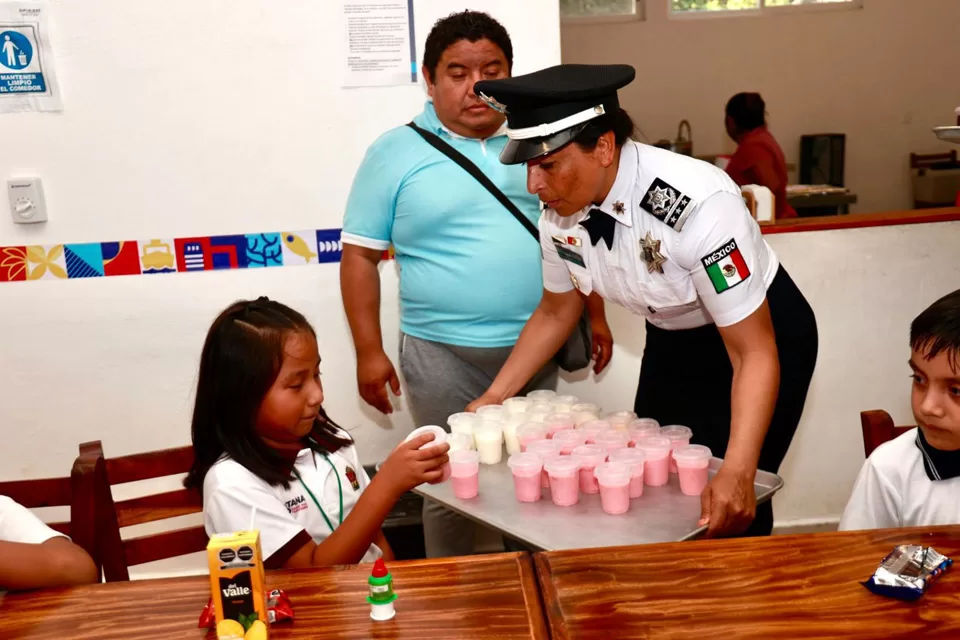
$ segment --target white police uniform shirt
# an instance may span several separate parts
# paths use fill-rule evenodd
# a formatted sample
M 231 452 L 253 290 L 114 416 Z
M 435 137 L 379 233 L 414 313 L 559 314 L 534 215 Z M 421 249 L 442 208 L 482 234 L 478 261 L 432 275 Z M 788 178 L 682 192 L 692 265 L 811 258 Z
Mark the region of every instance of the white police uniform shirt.
M 839 525 L 839 530 L 853 530 L 960 524 L 960 477 L 931 481 L 925 473 L 921 450 L 916 446 L 917 430 L 913 429 L 876 448 L 863 465 Z
M 245 530 L 250 526 L 251 515 L 256 508 L 254 528 L 260 531 L 262 551 L 265 561 L 304 529 L 317 545 L 333 532 L 306 490 L 294 476 L 288 489 L 270 485 L 229 457 L 222 457 L 206 474 L 203 487 L 205 529 L 208 535 Z M 334 526 L 339 525 L 340 493 L 334 471 L 319 453 L 306 449 L 299 451 L 294 467 L 321 505 L 327 517 Z M 369 478 L 360 464 L 355 446 L 347 446 L 328 456 L 340 480 L 343 497 L 343 520 L 349 515 L 363 490 L 369 485 Z M 378 545 L 372 544 L 360 562 L 373 562 L 383 554 Z
M 56 537 L 68 537 L 44 524 L 33 512 L 6 496 L 0 496 L 0 541 L 30 544 L 40 544 Z
M 662 329 L 689 329 L 714 323 L 721 327 L 738 323 L 759 308 L 780 264 L 761 234 L 759 227 L 746 208 L 739 188 L 725 173 L 710 164 L 630 140 L 622 147 L 617 177 L 605 201 L 597 207 L 589 206 L 566 219 L 547 207 L 539 222 L 542 252 L 544 288 L 559 294 L 576 288 L 585 295 L 595 291 L 605 299 L 622 305 Z M 593 246 L 587 230 L 578 225 L 596 208 L 618 221 L 611 251 L 602 238 Z M 659 243 L 663 274 L 648 268 L 641 242 Z

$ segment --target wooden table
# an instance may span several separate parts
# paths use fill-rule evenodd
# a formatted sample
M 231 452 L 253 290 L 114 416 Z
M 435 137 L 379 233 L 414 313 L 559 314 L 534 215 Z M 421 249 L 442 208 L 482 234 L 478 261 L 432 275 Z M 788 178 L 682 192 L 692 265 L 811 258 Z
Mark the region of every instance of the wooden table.
M 947 527 L 703 541 L 605 549 L 546 552 L 534 557 L 553 638 L 678 638 L 738 640 L 746 638 L 781 639 L 790 638 L 960 638 L 960 526 Z M 895 545 L 907 543 L 929 545 L 958 562 L 918 601 L 909 603 L 873 595 L 858 582 L 866 580 Z
M 304 638 L 430 638 L 549 638 L 532 563 L 527 554 L 500 554 L 446 559 L 397 562 L 389 564 L 397 594 L 395 619 L 376 623 L 369 618 L 370 606 L 365 602 L 370 565 L 267 573 L 268 587 L 285 589 L 293 604 L 296 620 L 272 626 L 271 639 Z M 9 640 L 28 638 L 69 638 L 73 640 L 131 640 L 135 638 L 191 639 L 216 638 L 214 633 L 196 628 L 199 616 L 209 597 L 209 578 L 198 577 L 105 584 L 32 593 L 9 594 L 0 601 L 0 639 Z

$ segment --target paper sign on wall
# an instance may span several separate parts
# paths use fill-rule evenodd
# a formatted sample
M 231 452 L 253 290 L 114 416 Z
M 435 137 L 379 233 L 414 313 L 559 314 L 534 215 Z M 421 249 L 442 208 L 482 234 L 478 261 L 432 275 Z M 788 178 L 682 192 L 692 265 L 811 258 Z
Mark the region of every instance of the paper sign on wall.
M 345 27 L 343 61 L 345 74 L 343 85 L 347 87 L 407 85 L 417 83 L 417 73 L 413 13 L 413 0 L 342 0 L 342 19 Z
M 49 37 L 49 5 L 45 2 L 0 2 L 0 113 L 27 111 L 60 111 L 62 107 L 53 67 L 53 61 Z

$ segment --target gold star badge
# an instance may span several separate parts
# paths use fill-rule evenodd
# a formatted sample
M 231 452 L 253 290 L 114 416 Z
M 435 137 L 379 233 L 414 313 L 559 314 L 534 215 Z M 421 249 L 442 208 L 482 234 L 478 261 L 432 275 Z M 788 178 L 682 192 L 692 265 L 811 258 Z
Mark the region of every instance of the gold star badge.
M 577 290 L 580 290 L 580 284 L 577 277 L 576 276 L 571 274 L 571 280 L 573 284 Z
M 614 212 L 618 215 L 623 215 L 625 212 L 625 204 L 617 200 L 612 206 Z
M 640 241 L 641 249 L 641 258 L 646 263 L 649 273 L 656 272 L 662 274 L 664 273 L 662 265 L 666 262 L 666 258 L 660 253 L 661 240 L 657 239 L 655 240 L 648 231 L 644 239 Z

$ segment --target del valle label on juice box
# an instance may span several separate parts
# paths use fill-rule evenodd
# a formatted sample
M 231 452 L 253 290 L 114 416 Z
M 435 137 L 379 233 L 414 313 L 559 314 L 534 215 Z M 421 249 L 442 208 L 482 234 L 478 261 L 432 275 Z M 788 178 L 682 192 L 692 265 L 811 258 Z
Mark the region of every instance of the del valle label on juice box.
M 264 584 L 264 573 L 259 531 L 242 531 L 225 534 L 216 534 L 210 538 L 207 548 L 211 585 L 211 591 L 215 609 L 218 637 L 222 640 L 229 638 L 266 638 L 268 623 Z

